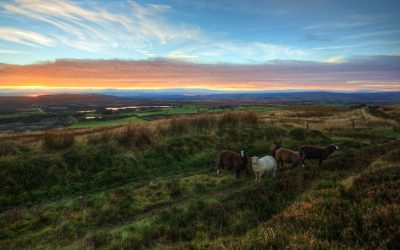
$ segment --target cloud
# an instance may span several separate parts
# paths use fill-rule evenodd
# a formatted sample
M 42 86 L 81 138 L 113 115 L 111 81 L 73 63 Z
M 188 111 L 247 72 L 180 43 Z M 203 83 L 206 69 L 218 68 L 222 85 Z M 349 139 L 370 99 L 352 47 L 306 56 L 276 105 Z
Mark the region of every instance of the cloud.
M 259 42 L 246 42 L 216 41 L 209 39 L 210 40 L 199 41 L 194 44 L 190 44 L 186 46 L 179 48 L 179 53 L 189 55 L 193 58 L 196 58 L 203 61 L 228 61 L 233 63 L 244 62 L 258 63 L 272 60 L 282 59 L 283 60 L 288 59 L 301 60 L 307 58 L 308 53 L 306 51 L 286 46 L 283 46 L 275 44 Z
M 4 40 L 6 41 L 13 42 L 35 47 L 39 45 L 49 46 L 53 46 L 54 42 L 53 40 L 38 33 L 22 29 L 18 29 L 9 27 L 0 27 L 0 40 Z
M 358 14 L 354 15 L 342 15 L 340 21 L 320 22 L 322 23 L 310 25 L 303 27 L 304 30 L 322 30 L 341 29 L 345 29 L 352 28 L 369 26 L 380 22 L 386 18 L 387 18 L 387 16 L 375 15 L 362 15 Z
M 194 88 L 268 90 L 313 89 L 322 90 L 351 90 L 364 89 L 369 84 L 368 88 L 382 89 L 399 90 L 400 78 L 400 56 L 364 56 L 360 57 L 348 58 L 342 62 L 332 63 L 289 61 L 275 61 L 259 64 L 196 63 L 188 61 L 173 60 L 161 58 L 157 59 L 133 61 L 115 60 L 59 60 L 52 62 L 20 66 L 11 65 L 0 67 L 0 86 L 29 86 L 62 87 L 68 86 L 72 88 L 119 88 L 124 89 L 147 88 Z
M 173 51 L 168 54 L 168 57 L 174 59 L 188 60 L 192 60 L 198 57 L 191 55 L 181 52 L 177 51 Z
M 0 3 L 0 7 L 9 15 L 21 16 L 46 23 L 56 28 L 64 33 L 56 32 L 53 34 L 55 39 L 67 45 L 81 50 L 85 50 L 91 52 L 98 52 L 104 49 L 110 48 L 110 44 L 120 44 L 126 47 L 131 47 L 142 49 L 149 44 L 164 44 L 168 42 L 195 38 L 199 31 L 197 27 L 181 24 L 174 25 L 170 23 L 164 18 L 163 14 L 169 11 L 170 7 L 166 5 L 146 4 L 140 4 L 134 1 L 128 2 L 124 2 L 122 7 L 116 4 L 108 10 L 101 8 L 94 4 L 88 5 L 84 5 L 66 0 L 37 0 L 33 1 L 23 0 L 15 0 L 10 3 Z M 23 40 L 24 44 L 31 45 L 31 44 Z M 8 40 L 14 42 L 22 40 Z
M 1 49 L 0 48 L 0 53 L 3 54 L 21 54 L 26 52 L 24 52 L 15 50 Z
M 244 60 L 255 62 L 277 59 L 294 59 L 299 60 L 306 57 L 306 53 L 301 50 L 287 46 L 263 42 L 252 42 L 230 41 L 225 38 L 213 37 L 204 33 L 199 27 L 183 23 L 173 23 L 167 20 L 167 15 L 173 13 L 171 6 L 160 4 L 141 4 L 135 1 L 124 2 L 111 6 L 105 4 L 99 5 L 63 0 L 37 0 L 33 1 L 23 0 L 14 0 L 9 3 L 0 3 L 0 7 L 9 15 L 28 18 L 50 25 L 57 30 L 49 32 L 54 42 L 88 52 L 102 54 L 112 54 L 112 49 L 126 50 L 134 52 L 146 57 L 165 56 L 175 59 L 196 60 L 206 61 L 211 60 L 217 61 L 234 59 L 233 62 Z M 152 48 L 156 48 L 157 52 Z
M 330 57 L 324 60 L 324 62 L 331 63 L 341 63 L 345 61 L 345 58 L 342 56 L 332 56 L 334 57 Z
M 400 29 L 395 29 L 391 30 L 385 30 L 369 32 L 362 33 L 358 33 L 350 35 L 341 38 L 344 39 L 358 39 L 367 37 L 378 36 L 386 35 L 391 34 L 400 34 Z

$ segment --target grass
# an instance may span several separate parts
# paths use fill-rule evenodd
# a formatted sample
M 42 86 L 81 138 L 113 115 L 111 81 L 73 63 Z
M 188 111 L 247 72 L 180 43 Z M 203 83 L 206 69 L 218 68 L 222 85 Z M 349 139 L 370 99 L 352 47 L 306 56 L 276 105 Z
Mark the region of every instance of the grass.
M 219 114 L 203 114 L 166 120 L 157 127 L 131 123 L 118 130 L 105 130 L 67 145 L 57 140 L 58 149 L 31 145 L 23 145 L 10 141 L 0 141 L 0 249 L 162 249 L 282 249 L 395 249 L 399 235 L 400 211 L 399 143 L 397 133 L 379 126 L 356 129 L 309 130 L 291 125 L 271 124 L 264 121 L 262 112 L 235 111 Z M 261 183 L 255 183 L 250 169 L 237 181 L 232 172 L 224 171 L 218 177 L 215 173 L 215 159 L 219 150 L 228 149 L 238 151 L 244 148 L 252 155 L 263 156 L 277 139 L 282 141 L 284 147 L 295 149 L 302 143 L 321 145 L 336 143 L 341 147 L 319 168 L 316 161 L 309 161 L 306 168 L 279 170 L 275 179 L 266 176 Z
M 222 108 L 214 107 L 206 107 L 194 105 L 184 105 L 183 107 L 177 108 L 166 108 L 161 110 L 149 111 L 142 111 L 134 112 L 135 115 L 139 117 L 144 117 L 152 115 L 169 115 L 184 114 L 207 113 L 222 112 L 228 110 L 244 110 L 261 111 L 265 111 L 278 110 L 280 107 L 270 106 L 256 105 L 240 106 L 226 107 Z
M 23 112 L 8 114 L 0 114 L 0 118 L 12 118 L 24 116 L 38 115 L 42 115 L 46 113 L 45 112 L 39 111 L 33 111 L 29 112 Z
M 198 107 L 195 105 L 183 105 L 185 106 L 174 108 L 164 108 L 160 110 L 157 109 L 153 111 L 139 111 L 134 113 L 135 115 L 139 117 L 143 117 L 153 115 L 167 115 L 186 114 L 191 114 L 198 113 L 198 111 L 202 111 L 206 109 L 199 107 Z
M 46 131 L 44 135 L 43 142 L 44 147 L 51 150 L 59 150 L 64 149 L 70 147 L 74 144 L 75 139 L 73 134 L 69 132 L 59 131 L 55 131 L 49 132 L 51 131 Z
M 122 112 L 121 115 L 128 116 L 130 117 L 118 118 L 110 118 L 110 120 L 96 120 L 80 121 L 75 123 L 70 126 L 72 128 L 84 128 L 110 126 L 114 126 L 121 125 L 129 123 L 141 123 L 146 121 L 149 117 L 158 115 L 165 116 L 182 115 L 186 114 L 207 113 L 215 113 L 222 112 L 225 110 L 244 110 L 261 111 L 265 111 L 278 110 L 278 107 L 257 105 L 241 106 L 236 106 L 229 108 L 220 108 L 206 107 L 194 105 L 184 105 L 181 107 L 169 108 L 155 109 L 152 111 L 148 111 Z M 93 114 L 86 114 L 86 116 L 97 116 L 99 115 Z
M 75 123 L 70 126 L 72 128 L 84 128 L 97 127 L 110 126 L 114 126 L 126 124 L 132 122 L 140 123 L 144 122 L 144 120 L 134 116 L 130 117 L 122 118 L 119 119 L 105 120 L 98 120 L 82 121 Z

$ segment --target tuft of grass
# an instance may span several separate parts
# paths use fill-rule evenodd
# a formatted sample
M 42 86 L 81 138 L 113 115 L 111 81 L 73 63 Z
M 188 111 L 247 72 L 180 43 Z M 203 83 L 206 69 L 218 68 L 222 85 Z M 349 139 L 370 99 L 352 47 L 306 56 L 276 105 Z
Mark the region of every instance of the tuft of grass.
M 157 132 L 147 127 L 142 126 L 138 126 L 131 123 L 128 124 L 128 125 L 123 128 L 123 130 L 116 135 L 119 143 L 125 146 L 132 146 L 143 149 L 154 144 L 157 140 L 158 139 Z
M 45 148 L 52 150 L 59 150 L 67 148 L 73 146 L 75 141 L 73 133 L 65 131 L 46 131 L 43 138 L 43 144 Z
M 167 128 L 167 133 L 173 135 L 181 135 L 187 133 L 195 133 L 203 131 L 212 131 L 217 129 L 228 128 L 232 128 L 236 129 L 254 126 L 258 123 L 258 117 L 256 113 L 251 111 L 231 111 L 220 114 L 203 114 L 198 116 L 188 117 L 190 116 L 185 117 L 175 118 L 171 120 Z
M 88 135 L 87 139 L 87 143 L 90 144 L 96 145 L 99 144 L 105 144 L 111 142 L 115 137 L 115 132 L 111 130 L 105 130 L 98 134 L 92 135 Z
M 20 151 L 18 146 L 15 142 L 8 140 L 0 140 L 0 157 L 2 156 L 6 156 L 15 155 L 19 153 Z
M 304 141 L 306 139 L 308 132 L 306 129 L 298 128 L 294 128 L 289 131 L 289 136 L 294 139 L 300 141 Z

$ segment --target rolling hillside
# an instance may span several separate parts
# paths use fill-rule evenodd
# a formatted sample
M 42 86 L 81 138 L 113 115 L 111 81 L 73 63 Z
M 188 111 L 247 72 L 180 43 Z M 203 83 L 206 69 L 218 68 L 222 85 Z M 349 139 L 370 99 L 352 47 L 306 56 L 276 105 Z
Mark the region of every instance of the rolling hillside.
M 51 131 L 38 135 L 38 139 L 30 143 L 22 143 L 23 139 L 1 140 L 0 145 L 0 214 L 0 248 L 5 249 L 194 249 L 302 249 L 306 248 L 329 249 L 395 249 L 400 235 L 400 157 L 400 132 L 398 122 L 391 117 L 382 117 L 367 109 L 348 109 L 325 106 L 308 106 L 292 109 L 256 112 L 238 111 L 178 118 L 143 126 L 131 125 L 116 129 L 103 129 L 85 136 L 74 136 L 74 130 Z M 284 147 L 295 149 L 302 144 L 324 145 L 334 143 L 341 147 L 319 168 L 317 162 L 308 161 L 305 168 L 279 169 L 276 179 L 265 177 L 261 183 L 255 183 L 251 168 L 236 181 L 232 172 L 225 171 L 218 177 L 215 172 L 215 161 L 218 151 L 224 149 L 247 149 L 251 155 L 261 156 L 269 153 L 267 148 L 276 141 L 282 141 Z M 380 110 L 389 116 L 397 110 L 397 106 Z M 348 122 L 356 118 L 360 119 L 354 129 Z M 309 122 L 313 125 L 307 131 L 305 122 Z

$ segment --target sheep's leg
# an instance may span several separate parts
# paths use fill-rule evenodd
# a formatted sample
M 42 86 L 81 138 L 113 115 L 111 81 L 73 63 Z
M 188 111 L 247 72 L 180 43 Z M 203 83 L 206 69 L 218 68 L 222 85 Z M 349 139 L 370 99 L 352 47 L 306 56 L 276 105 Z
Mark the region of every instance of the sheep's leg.
M 241 170 L 236 170 L 236 179 L 239 179 L 240 171 Z
M 302 161 L 301 161 L 303 169 L 305 166 L 306 155 L 305 154 L 300 157 L 302 157 Z
M 258 178 L 258 173 L 256 171 L 255 176 L 255 182 L 257 182 Z
M 273 178 L 275 178 L 276 174 L 276 168 L 274 168 L 273 173 Z
M 320 158 L 319 162 L 319 166 L 323 165 L 322 164 L 323 159 L 322 161 Z
M 220 171 L 218 167 L 217 169 L 217 173 L 216 171 L 217 175 L 219 175 Z

